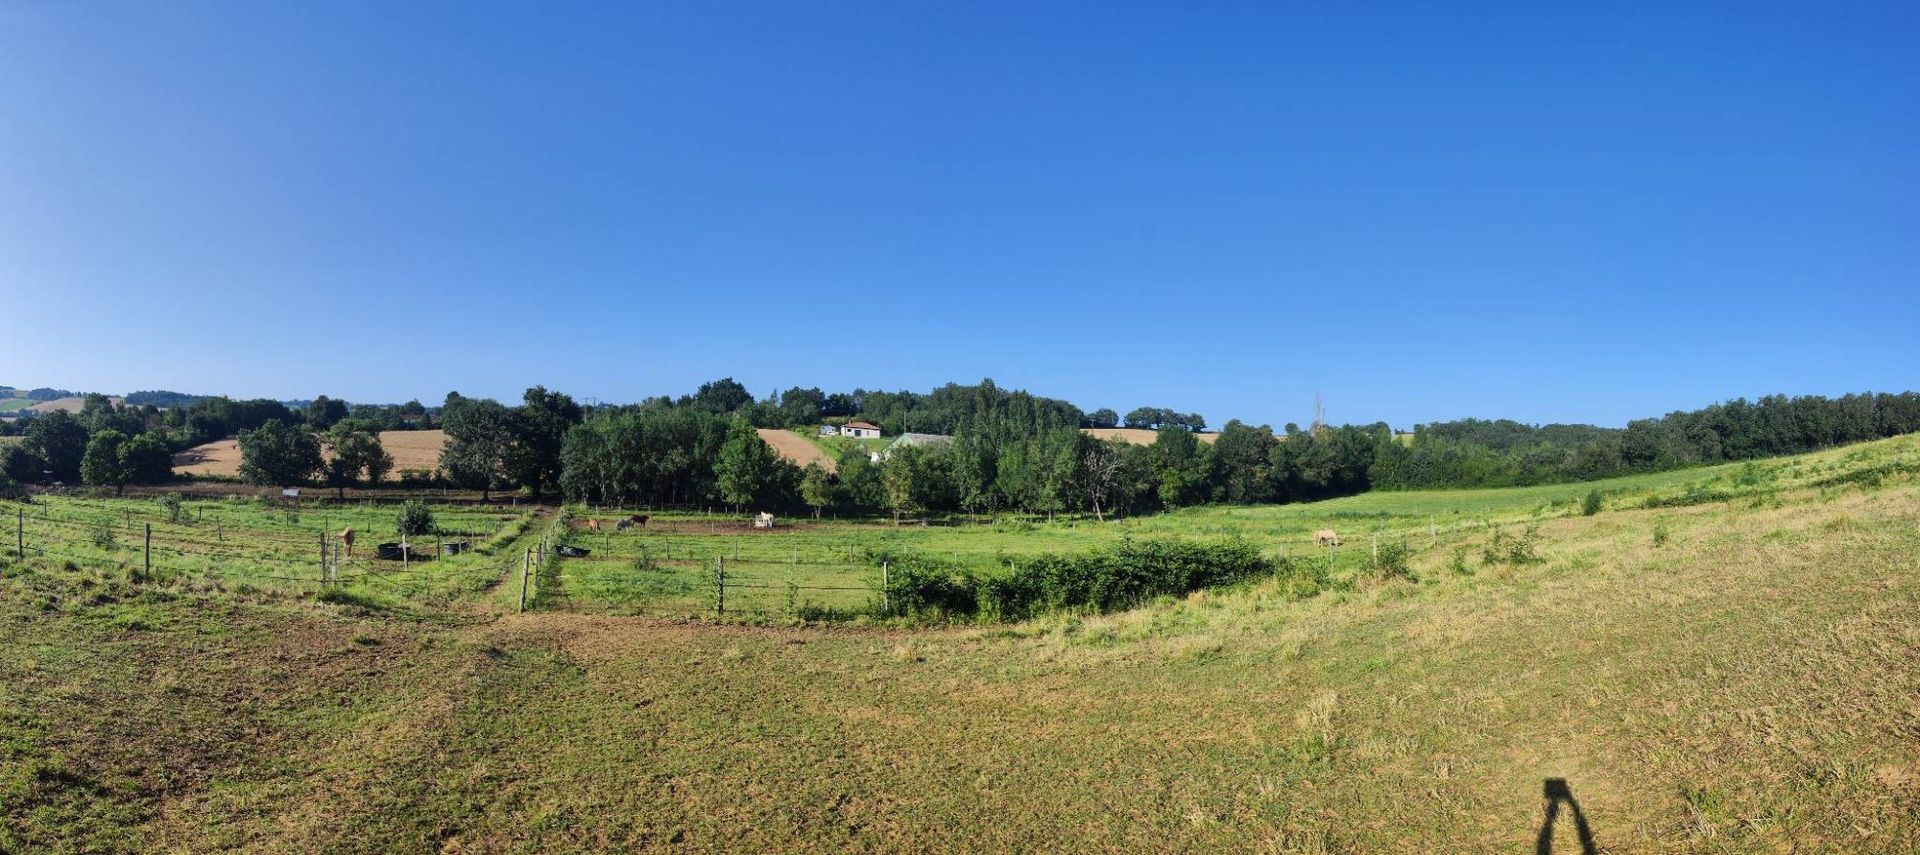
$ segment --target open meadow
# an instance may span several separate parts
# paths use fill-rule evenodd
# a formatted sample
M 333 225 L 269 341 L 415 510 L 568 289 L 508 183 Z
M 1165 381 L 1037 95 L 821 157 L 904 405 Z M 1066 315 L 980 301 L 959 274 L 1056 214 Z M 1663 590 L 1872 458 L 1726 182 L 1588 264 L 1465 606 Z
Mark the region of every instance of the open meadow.
M 213 501 L 41 496 L 0 506 L 28 552 L 0 563 L 0 851 L 1136 851 L 1407 852 L 1580 850 L 1573 807 L 1603 851 L 1915 851 L 1920 830 L 1920 435 L 1801 456 L 1589 483 L 1512 489 L 1377 493 L 1305 505 L 1197 508 L 1121 521 L 1014 519 L 945 526 L 784 519 L 770 532 L 733 518 L 668 513 L 616 532 L 614 510 L 435 506 L 438 525 L 476 547 L 465 554 L 403 565 L 370 557 L 373 543 L 395 539 L 395 505 Z M 1262 578 L 1110 614 L 1054 614 L 1016 623 L 917 624 L 878 611 L 877 556 L 927 554 L 985 573 L 1008 561 L 1158 538 L 1247 541 L 1272 558 L 1331 564 L 1314 592 Z M 348 524 L 365 534 L 335 583 L 321 583 L 320 539 Z M 528 610 L 518 604 L 527 552 L 545 544 L 589 549 L 530 569 Z M 733 562 L 732 608 L 716 620 L 711 580 L 721 561 Z M 1375 538 L 1408 548 L 1405 572 L 1380 572 Z M 1334 550 L 1311 540 L 1324 527 L 1342 535 Z

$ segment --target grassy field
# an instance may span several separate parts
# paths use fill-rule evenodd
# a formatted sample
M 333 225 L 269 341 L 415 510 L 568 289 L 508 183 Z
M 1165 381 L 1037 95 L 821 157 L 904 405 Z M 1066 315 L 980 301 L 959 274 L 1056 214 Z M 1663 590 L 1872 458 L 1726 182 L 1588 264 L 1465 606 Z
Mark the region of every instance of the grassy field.
M 1084 522 L 903 530 L 836 523 L 751 535 L 696 517 L 653 521 L 643 535 L 568 535 L 612 564 L 640 546 L 754 550 L 772 564 L 784 548 L 897 543 L 988 557 L 1078 548 L 1120 535 L 1243 536 L 1274 550 L 1308 549 L 1302 534 L 1331 523 L 1347 538 L 1335 586 L 1303 601 L 1261 581 L 1105 616 L 1063 615 L 1012 625 L 918 629 L 852 625 L 740 625 L 514 609 L 513 559 L 560 520 L 493 518 L 492 556 L 471 556 L 465 583 L 410 590 L 361 581 L 336 595 L 225 582 L 233 568 L 136 581 L 129 567 L 38 558 L 0 565 L 0 850 L 9 851 L 1084 851 L 1525 851 L 1544 832 L 1547 781 L 1561 780 L 1603 851 L 1916 851 L 1920 828 L 1920 436 L 1793 459 L 1608 482 L 1605 510 L 1583 517 L 1574 503 L 1594 485 L 1364 496 L 1300 507 L 1199 509 L 1105 526 Z M 1416 581 L 1374 578 L 1357 564 L 1374 528 L 1410 539 Z M 207 512 L 295 544 L 318 528 L 252 502 Z M 1563 852 L 1581 851 L 1564 801 L 1545 835 Z M 108 499 L 30 505 L 103 517 L 125 509 Z M 553 562 L 543 573 L 569 575 L 592 559 Z M 355 518 L 377 528 L 389 507 Z
M 579 533 L 577 543 L 593 552 L 547 578 L 548 599 L 555 608 L 605 613 L 683 615 L 717 608 L 714 572 L 724 558 L 734 587 L 730 600 L 734 612 L 878 611 L 880 572 L 875 556 L 908 553 L 930 555 L 984 572 L 1041 553 L 1077 552 L 1113 544 L 1123 537 L 1192 539 L 1239 538 L 1258 544 L 1267 555 L 1329 560 L 1336 577 L 1349 579 L 1365 569 L 1376 537 L 1405 542 L 1416 555 L 1435 553 L 1483 536 L 1493 526 L 1521 527 L 1528 523 L 1578 513 L 1581 497 L 1598 489 L 1615 508 L 1709 491 L 1755 496 L 1777 491 L 1781 484 L 1814 478 L 1823 464 L 1812 460 L 1731 465 L 1578 484 L 1503 489 L 1374 493 L 1310 504 L 1229 508 L 1207 507 L 1101 523 L 1089 518 L 979 520 L 956 525 L 894 526 L 871 522 L 782 518 L 774 530 L 756 530 L 739 518 L 694 514 L 654 514 L 650 525 L 616 533 L 612 526 L 624 513 L 576 511 L 577 520 L 599 519 L 600 533 Z M 1314 546 L 1313 532 L 1330 528 L 1346 538 L 1342 548 L 1326 551 Z

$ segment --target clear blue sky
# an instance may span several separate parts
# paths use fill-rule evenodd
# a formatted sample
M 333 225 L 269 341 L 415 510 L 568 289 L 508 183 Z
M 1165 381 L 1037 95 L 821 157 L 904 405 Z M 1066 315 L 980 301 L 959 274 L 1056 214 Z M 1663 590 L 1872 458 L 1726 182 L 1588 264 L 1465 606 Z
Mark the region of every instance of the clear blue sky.
M 0 384 L 436 401 L 448 390 L 510 398 L 534 382 L 607 402 L 680 391 L 729 374 L 759 394 L 791 385 L 919 389 L 984 377 L 1095 407 L 1165 406 L 1257 422 L 1307 421 L 1319 390 L 1334 421 L 1411 423 L 1471 415 L 1610 424 L 1741 395 L 1920 388 L 1920 13 L 1917 4 L 1589 4 L 734 4 L 70 3 L 0 3 Z

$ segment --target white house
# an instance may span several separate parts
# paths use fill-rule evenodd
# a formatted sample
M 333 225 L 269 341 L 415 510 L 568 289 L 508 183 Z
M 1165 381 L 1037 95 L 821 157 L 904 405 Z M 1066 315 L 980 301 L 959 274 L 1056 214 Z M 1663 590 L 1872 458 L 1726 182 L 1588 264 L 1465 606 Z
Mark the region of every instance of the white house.
M 840 430 L 840 435 L 855 438 L 878 438 L 882 436 L 881 430 L 878 426 L 862 421 L 855 421 L 842 426 Z

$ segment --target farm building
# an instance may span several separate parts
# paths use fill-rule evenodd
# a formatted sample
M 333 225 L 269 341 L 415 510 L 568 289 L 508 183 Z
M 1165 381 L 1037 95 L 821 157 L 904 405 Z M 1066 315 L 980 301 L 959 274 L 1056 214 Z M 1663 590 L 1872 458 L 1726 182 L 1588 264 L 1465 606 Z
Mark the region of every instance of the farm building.
M 878 438 L 882 436 L 881 430 L 878 426 L 862 421 L 855 421 L 842 426 L 839 431 L 840 435 L 855 438 Z
M 913 446 L 923 448 L 930 448 L 941 447 L 951 444 L 953 437 L 946 435 L 919 433 L 903 433 L 881 451 L 870 455 L 870 460 L 877 463 L 886 459 L 894 449 L 905 446 Z

